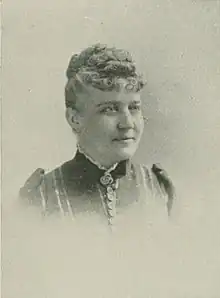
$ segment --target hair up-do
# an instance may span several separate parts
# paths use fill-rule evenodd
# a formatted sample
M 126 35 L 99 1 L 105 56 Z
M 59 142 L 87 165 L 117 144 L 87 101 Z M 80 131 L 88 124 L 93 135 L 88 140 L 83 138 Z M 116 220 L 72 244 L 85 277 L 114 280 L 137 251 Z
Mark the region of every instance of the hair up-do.
M 135 64 L 129 52 L 124 50 L 113 47 L 111 48 L 106 45 L 96 44 L 82 51 L 80 54 L 75 54 L 71 57 L 66 74 L 68 81 L 65 88 L 65 101 L 66 107 L 70 107 L 74 108 L 77 98 L 77 94 L 84 91 L 87 85 L 103 91 L 113 91 L 111 90 L 120 91 L 122 88 L 128 92 L 138 92 L 144 87 L 145 83 L 141 75 L 137 73 Z

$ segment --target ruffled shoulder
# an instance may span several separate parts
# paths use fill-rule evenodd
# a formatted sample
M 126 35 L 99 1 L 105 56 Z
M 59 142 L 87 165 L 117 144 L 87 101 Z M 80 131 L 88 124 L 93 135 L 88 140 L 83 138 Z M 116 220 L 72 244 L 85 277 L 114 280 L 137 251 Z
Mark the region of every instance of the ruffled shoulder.
M 48 174 L 45 174 L 45 170 L 41 168 L 39 168 L 34 171 L 26 181 L 24 184 L 24 186 L 20 188 L 19 193 L 19 198 L 21 203 L 27 204 L 27 206 L 39 206 L 44 209 L 45 209 L 46 203 L 46 189 L 45 178 Z
M 45 171 L 45 170 L 41 168 L 37 168 L 26 181 L 23 187 L 20 189 L 19 194 L 22 197 L 27 197 L 34 193 L 39 187 L 42 183 L 44 179 Z
M 153 192 L 157 192 L 157 193 L 167 197 L 167 201 L 166 203 L 167 205 L 168 214 L 170 214 L 176 197 L 176 191 L 173 182 L 171 178 L 165 169 L 159 164 L 154 164 L 150 167 L 144 166 L 147 181 L 149 185 L 149 186 Z
M 56 211 L 60 211 L 60 206 L 62 197 L 60 192 L 63 188 L 61 186 L 61 180 L 60 167 L 58 167 L 47 173 L 44 169 L 40 168 L 36 169 L 25 182 L 23 187 L 19 190 L 19 198 L 21 202 L 28 206 L 39 207 L 43 214 L 50 214 Z

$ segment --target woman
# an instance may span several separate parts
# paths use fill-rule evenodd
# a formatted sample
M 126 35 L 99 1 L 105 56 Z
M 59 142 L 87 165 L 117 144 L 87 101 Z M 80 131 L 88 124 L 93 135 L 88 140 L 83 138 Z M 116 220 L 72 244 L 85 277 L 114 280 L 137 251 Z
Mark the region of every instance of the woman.
M 174 196 L 174 188 L 165 171 L 156 165 L 149 168 L 145 166 L 134 164 L 131 159 L 139 144 L 143 132 L 144 122 L 141 110 L 141 91 L 144 86 L 143 78 L 137 73 L 136 68 L 131 56 L 127 51 L 109 47 L 105 45 L 97 44 L 86 49 L 79 54 L 72 56 L 67 71 L 67 81 L 65 92 L 66 118 L 78 141 L 78 149 L 74 158 L 48 173 L 41 169 L 37 169 L 31 176 L 20 191 L 20 196 L 33 205 L 41 205 L 42 213 L 46 215 L 56 212 L 64 216 L 69 215 L 76 218 L 83 214 L 91 214 L 99 216 L 110 225 L 114 224 L 115 219 L 125 216 L 136 206 L 144 206 L 152 202 L 157 202 L 164 207 L 164 213 L 170 214 Z

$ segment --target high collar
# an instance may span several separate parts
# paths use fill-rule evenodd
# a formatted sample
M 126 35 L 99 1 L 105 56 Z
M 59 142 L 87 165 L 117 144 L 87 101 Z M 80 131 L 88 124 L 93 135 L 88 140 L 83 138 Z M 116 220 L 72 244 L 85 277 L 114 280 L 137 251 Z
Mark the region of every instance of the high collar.
M 77 150 L 78 152 L 83 154 L 91 163 L 95 165 L 101 170 L 103 170 L 110 173 L 111 172 L 117 167 L 118 163 L 113 164 L 111 167 L 107 168 L 104 166 L 103 166 L 100 164 L 90 156 L 86 154 L 82 148 L 78 143 L 77 145 Z
M 96 184 L 104 174 L 105 174 L 106 170 L 100 168 L 81 152 L 78 149 L 77 151 L 74 158 L 70 161 L 66 163 L 62 166 L 63 172 L 64 172 L 65 180 L 67 180 L 70 182 L 74 180 L 75 181 L 81 181 L 81 183 L 86 184 Z M 120 162 L 119 162 L 116 166 L 112 171 L 107 170 L 112 176 L 114 180 L 119 179 L 127 175 L 131 168 L 131 161 L 129 160 L 124 160 Z

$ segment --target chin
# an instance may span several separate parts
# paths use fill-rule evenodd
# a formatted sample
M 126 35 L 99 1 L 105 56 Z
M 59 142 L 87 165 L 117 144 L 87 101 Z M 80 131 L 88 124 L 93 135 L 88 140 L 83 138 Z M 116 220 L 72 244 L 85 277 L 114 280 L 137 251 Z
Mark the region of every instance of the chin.
M 136 148 L 120 148 L 122 149 L 118 149 L 117 152 L 118 157 L 122 160 L 131 158 L 135 153 L 136 152 Z

